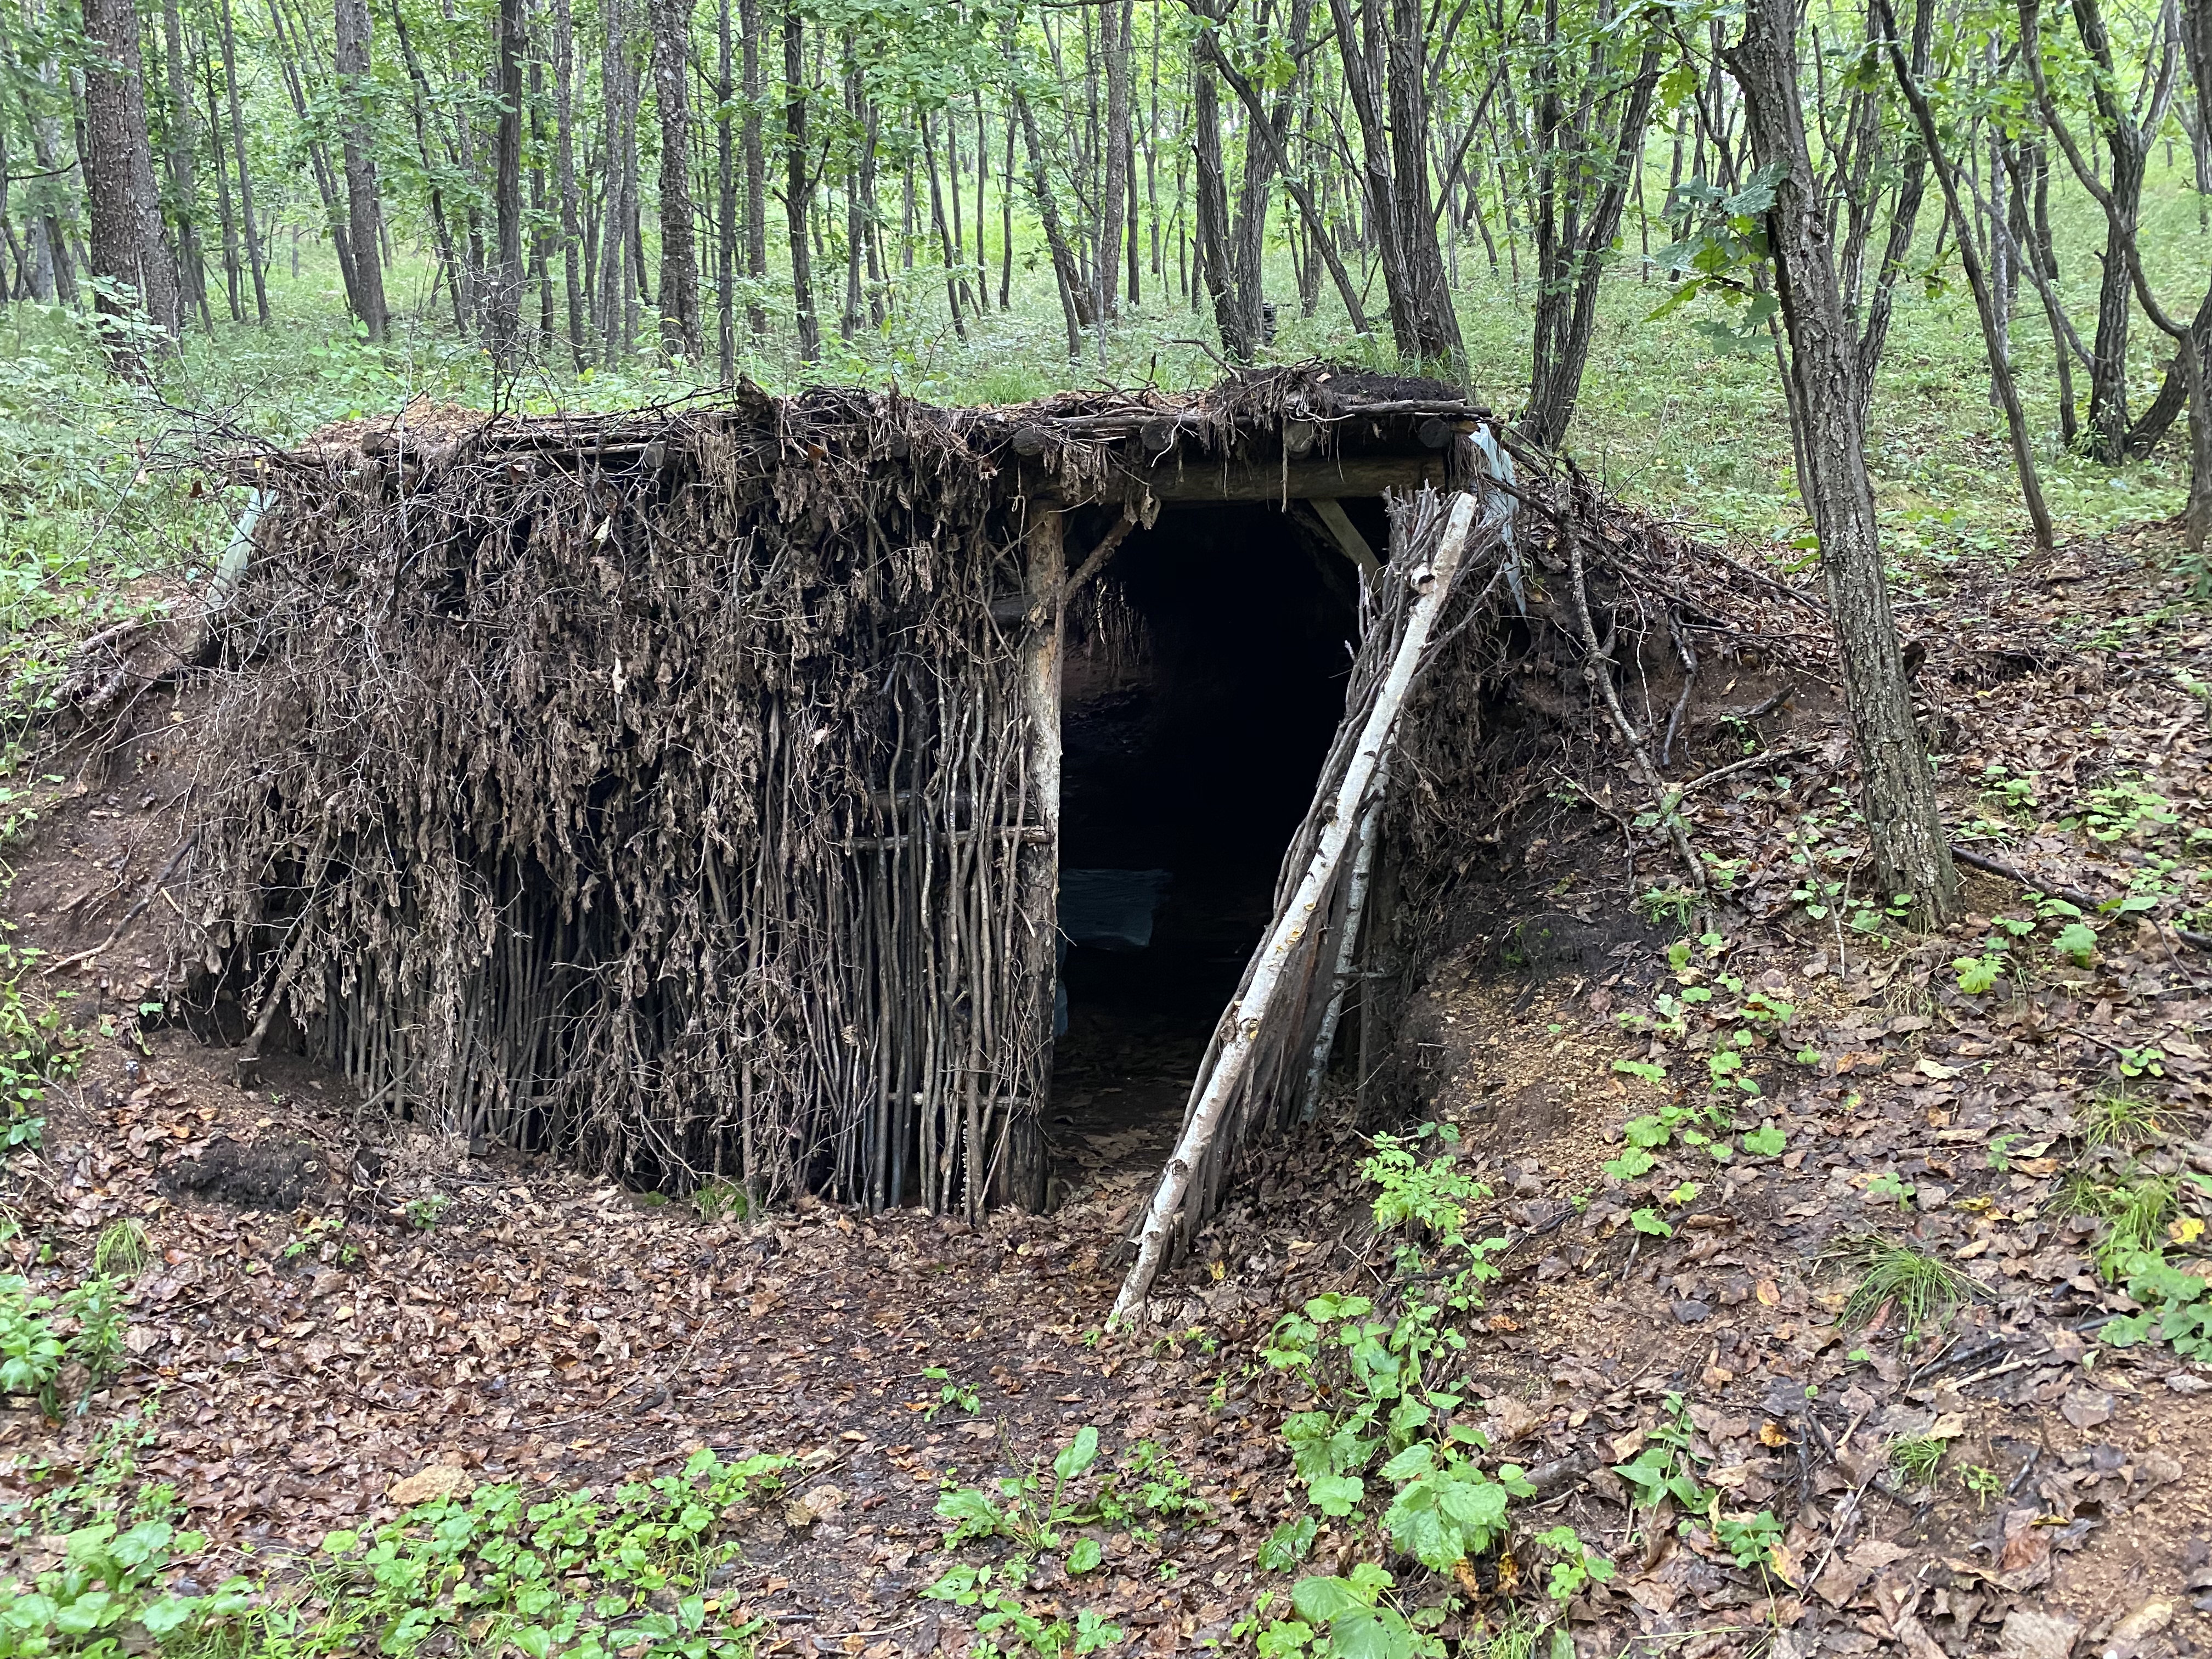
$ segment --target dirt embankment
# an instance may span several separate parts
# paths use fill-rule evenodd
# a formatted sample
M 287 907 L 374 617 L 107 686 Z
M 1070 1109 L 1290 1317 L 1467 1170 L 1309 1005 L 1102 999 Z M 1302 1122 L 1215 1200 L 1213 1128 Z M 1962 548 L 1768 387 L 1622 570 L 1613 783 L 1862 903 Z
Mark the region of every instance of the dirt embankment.
M 2191 1654 L 2212 1637 L 2212 1372 L 2164 1342 L 2113 1347 L 2106 1322 L 2131 1311 L 2106 1249 L 2133 1201 L 2174 1267 L 2202 1261 L 2212 963 L 2169 925 L 2196 921 L 2212 808 L 2212 621 L 2158 574 L 2172 549 L 2156 535 L 2074 549 L 2048 566 L 1966 574 L 1905 605 L 1954 830 L 2044 887 L 2152 903 L 2086 918 L 2094 941 L 2062 950 L 2064 921 L 1995 876 L 1969 878 L 1970 920 L 1929 939 L 1861 905 L 1844 733 L 1817 696 L 1735 738 L 1781 757 L 1692 797 L 1692 840 L 1727 896 L 1716 939 L 1678 944 L 1670 854 L 1632 823 L 1642 803 L 1601 742 L 1541 777 L 1467 886 L 1453 952 L 1430 972 L 1401 1051 L 1495 1194 L 1480 1229 L 1507 1241 L 1466 1352 L 1468 1419 L 1546 1481 L 1443 1633 L 1497 1632 L 1538 1530 L 1568 1521 L 1620 1567 L 1571 1607 L 1583 1652 L 1860 1654 Z M 1308 1294 L 1373 1284 L 1380 1265 L 1348 1129 L 1324 1127 L 1263 1152 L 1144 1333 L 1099 1339 L 1134 1180 L 1080 1188 L 1050 1217 L 994 1216 L 985 1228 L 809 1206 L 749 1225 L 497 1153 L 421 1139 L 298 1062 L 276 1059 L 242 1091 L 228 1051 L 161 1024 L 161 962 L 141 920 L 110 948 L 52 976 L 90 1040 L 80 1075 L 52 1092 L 45 1148 L 9 1160 L 20 1268 L 82 1273 L 105 1224 L 140 1218 L 160 1256 L 132 1285 L 126 1366 L 81 1418 L 13 1413 L 0 1447 L 15 1470 L 81 1457 L 101 1422 L 159 1396 L 148 1468 L 171 1481 L 218 1548 L 311 1543 L 328 1527 L 393 1512 L 393 1485 L 429 1467 L 568 1486 L 665 1468 L 696 1445 L 803 1455 L 820 1513 L 764 1513 L 729 1595 L 791 1647 L 887 1656 L 963 1646 L 969 1616 L 917 1595 L 940 1568 L 939 1483 L 1024 1466 L 1095 1424 L 1114 1450 L 1148 1437 L 1194 1477 L 1208 1512 L 1149 1541 L 1118 1535 L 1098 1577 L 1036 1594 L 1116 1616 L 1132 1644 L 1164 1652 L 1223 1641 L 1264 1587 L 1259 1543 L 1298 1506 L 1279 1424 L 1301 1397 L 1254 1360 L 1254 1338 Z M 174 850 L 190 704 L 177 704 L 42 811 L 9 899 L 23 939 L 64 957 L 98 945 Z M 1707 1516 L 1651 1517 L 1614 1469 L 1672 1435 L 1726 1517 L 1774 1516 L 1771 1565 L 1745 1568 Z M 1680 1136 L 1637 1150 L 1623 1126 L 1704 1104 L 1720 1083 L 1740 1124 L 1725 1162 Z M 1878 1248 L 1937 1264 L 1946 1291 L 1918 1320 L 1909 1286 L 1868 1278 Z M 1316 1559 L 1341 1565 L 1372 1545 L 1324 1528 Z

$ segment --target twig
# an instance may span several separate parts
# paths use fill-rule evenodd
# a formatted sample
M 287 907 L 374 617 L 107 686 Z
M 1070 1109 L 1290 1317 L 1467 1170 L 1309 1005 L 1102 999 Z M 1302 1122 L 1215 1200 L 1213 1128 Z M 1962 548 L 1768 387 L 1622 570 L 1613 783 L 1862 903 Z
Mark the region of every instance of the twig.
M 171 876 L 198 839 L 196 830 L 185 837 L 156 875 L 150 880 L 138 899 L 128 908 L 100 945 L 47 963 L 41 971 L 50 975 L 94 959 L 112 947 L 133 922 L 149 908 L 156 892 Z
M 2033 879 L 2024 872 L 2000 860 L 1974 852 L 1954 842 L 1951 848 L 1954 857 L 1960 862 L 2011 881 L 2026 891 L 2050 895 L 2090 912 L 2100 913 L 2111 901 L 2100 899 L 2080 889 Z M 2172 932 L 2184 942 L 2198 950 L 2212 952 L 2212 935 L 2174 926 Z
M 1810 747 L 1800 745 L 1790 749 L 1762 752 L 1710 771 L 1679 786 L 1679 793 L 1683 797 L 1724 777 L 1765 763 L 1777 764 L 1812 753 Z
M 1571 528 L 1569 538 L 1571 572 L 1576 611 L 1588 656 L 1584 665 L 1584 678 L 1600 689 L 1615 730 L 1628 750 L 1633 770 L 1654 796 L 1655 805 L 1680 858 L 1701 910 L 1709 904 L 1706 880 L 1678 811 L 1679 797 L 1670 803 L 1667 786 L 1636 736 L 1621 705 L 1610 673 L 1611 661 L 1601 647 L 1590 614 L 1584 577 L 1583 538 Z

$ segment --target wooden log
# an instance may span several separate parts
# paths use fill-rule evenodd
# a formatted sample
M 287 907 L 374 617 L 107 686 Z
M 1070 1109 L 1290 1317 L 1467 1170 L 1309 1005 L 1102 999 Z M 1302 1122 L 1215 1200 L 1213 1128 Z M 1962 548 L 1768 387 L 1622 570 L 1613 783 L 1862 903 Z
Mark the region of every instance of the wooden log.
M 1408 494 L 1425 484 L 1444 488 L 1446 462 L 1440 453 L 1370 456 L 1337 456 L 1303 460 L 1217 461 L 1138 467 L 1117 471 L 1089 489 L 1084 500 L 1112 494 L 1121 484 L 1140 486 L 1161 502 L 1310 501 L 1381 495 L 1386 489 Z M 1042 485 L 1042 490 L 1069 489 L 1072 484 L 1054 478 Z
M 1455 497 L 1430 570 L 1428 586 L 1416 602 L 1389 672 L 1370 711 L 1317 845 L 1297 889 L 1279 912 L 1245 994 L 1237 1004 L 1213 1065 L 1146 1212 L 1133 1261 L 1109 1316 L 1115 1322 L 1127 1319 L 1142 1305 L 1164 1260 L 1170 1232 L 1244 1073 L 1296 949 L 1316 916 L 1360 819 L 1367 794 L 1392 743 L 1395 724 L 1437 618 L 1449 596 L 1478 510 L 1473 494 Z
M 1066 579 L 1065 518 L 1048 510 L 1034 519 L 1027 538 L 1027 583 L 1033 607 L 1043 609 L 1048 623 L 1032 629 L 1022 645 L 1021 678 L 1028 731 L 1026 817 L 1044 835 L 1022 851 L 1021 908 L 1030 930 L 1023 942 L 1026 983 L 1033 988 L 1030 1013 L 1042 1027 L 1032 1038 L 1042 1048 L 1041 1075 L 1048 1087 L 1051 1075 L 1055 980 L 1062 750 L 1060 685 Z M 1009 1108 L 1004 1181 L 1006 1198 L 1020 1207 L 1040 1212 L 1045 1205 L 1048 1171 L 1042 1117 L 1035 1101 Z
M 1382 568 L 1378 558 L 1335 498 L 1322 497 L 1311 500 L 1310 507 L 1344 555 L 1371 581 L 1380 575 Z

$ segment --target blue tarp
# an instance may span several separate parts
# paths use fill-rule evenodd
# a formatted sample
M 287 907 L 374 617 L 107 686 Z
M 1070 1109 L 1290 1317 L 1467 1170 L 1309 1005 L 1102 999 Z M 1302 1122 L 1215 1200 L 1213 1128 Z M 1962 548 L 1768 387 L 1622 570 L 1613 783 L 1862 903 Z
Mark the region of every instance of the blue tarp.
M 1058 902 L 1059 942 L 1056 960 L 1063 967 L 1069 944 L 1115 951 L 1136 951 L 1150 947 L 1155 913 L 1172 878 L 1165 870 L 1064 869 L 1060 872 Z M 1065 1035 L 1068 1024 L 1066 988 L 1063 981 L 1055 987 L 1054 1036 Z
M 1075 945 L 1122 951 L 1147 949 L 1151 942 L 1154 915 L 1172 878 L 1165 870 L 1062 869 L 1059 886 L 1059 927 L 1066 939 Z

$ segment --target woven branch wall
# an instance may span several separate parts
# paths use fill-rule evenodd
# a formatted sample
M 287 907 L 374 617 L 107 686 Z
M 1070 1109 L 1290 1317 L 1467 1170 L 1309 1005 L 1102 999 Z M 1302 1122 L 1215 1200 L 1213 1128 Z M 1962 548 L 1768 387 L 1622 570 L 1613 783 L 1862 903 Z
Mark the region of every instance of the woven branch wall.
M 1054 854 L 1032 830 L 1017 643 L 990 604 L 1023 591 L 1022 532 L 957 434 L 891 399 L 822 396 L 744 421 L 726 412 L 599 427 L 585 445 L 387 438 L 271 470 L 255 559 L 228 619 L 198 804 L 202 823 L 175 949 L 251 1017 L 276 997 L 312 1054 L 434 1128 L 568 1152 L 609 1172 L 679 1186 L 713 1176 L 742 1181 L 763 1200 L 805 1188 L 848 1200 L 980 1209 L 1015 1121 L 1040 1101 L 1050 1026 L 1030 863 Z

